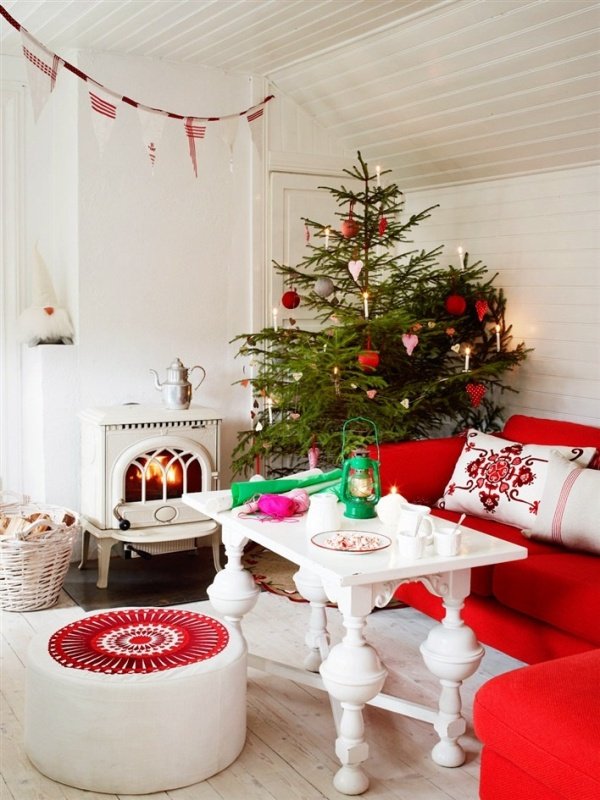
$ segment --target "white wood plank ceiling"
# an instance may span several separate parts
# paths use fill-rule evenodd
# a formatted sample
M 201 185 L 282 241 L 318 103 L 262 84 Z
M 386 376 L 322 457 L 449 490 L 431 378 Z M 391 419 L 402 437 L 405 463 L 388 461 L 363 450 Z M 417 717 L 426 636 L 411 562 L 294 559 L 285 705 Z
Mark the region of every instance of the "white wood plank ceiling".
M 4 7 L 37 38 L 58 54 L 71 48 L 110 52 L 203 65 L 268 78 L 275 92 L 291 98 L 339 142 L 340 150 L 350 153 L 360 149 L 368 159 L 394 169 L 394 177 L 408 188 L 440 185 L 600 163 L 600 0 L 12 0 Z M 18 34 L 3 20 L 0 41 L 1 52 L 18 53 Z M 127 93 L 127 86 L 113 88 Z

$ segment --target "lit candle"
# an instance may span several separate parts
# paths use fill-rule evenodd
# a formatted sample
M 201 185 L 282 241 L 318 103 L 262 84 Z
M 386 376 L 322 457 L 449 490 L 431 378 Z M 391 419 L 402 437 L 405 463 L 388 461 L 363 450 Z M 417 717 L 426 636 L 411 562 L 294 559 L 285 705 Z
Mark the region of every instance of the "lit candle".
M 329 248 L 329 244 L 330 228 L 326 226 L 325 231 L 325 247 L 327 251 Z
M 468 345 L 465 349 L 465 362 L 464 371 L 467 372 L 469 371 L 471 349 Z
M 403 496 L 399 494 L 396 486 L 390 487 L 390 493 L 382 497 L 376 505 L 375 510 L 378 518 L 384 530 L 391 533 L 395 533 L 402 511 L 404 504 L 407 502 Z
M 367 320 L 369 316 L 369 309 L 368 300 L 369 294 L 367 291 L 363 292 L 364 308 L 364 315 Z
M 496 341 L 496 346 L 497 352 L 500 352 L 501 348 L 500 335 L 501 326 L 498 324 L 495 325 Z
M 377 183 L 376 184 L 379 189 L 381 185 L 380 177 L 381 175 L 381 168 L 378 164 L 376 167 L 376 179 Z
M 268 397 L 266 401 L 267 407 L 269 424 L 273 425 L 273 401 L 271 397 Z
M 465 268 L 465 261 L 463 257 L 463 251 L 462 247 L 458 247 L 458 258 L 460 262 L 460 268 L 463 269 Z
M 272 310 L 273 320 L 273 327 L 275 332 L 277 332 L 278 328 L 277 320 L 278 318 L 278 310 L 275 306 Z

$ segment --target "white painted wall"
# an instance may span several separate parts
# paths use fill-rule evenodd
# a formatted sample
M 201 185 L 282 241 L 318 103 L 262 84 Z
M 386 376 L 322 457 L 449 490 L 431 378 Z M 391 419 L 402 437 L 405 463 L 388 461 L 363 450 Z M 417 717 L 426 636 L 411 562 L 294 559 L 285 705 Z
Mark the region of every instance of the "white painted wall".
M 570 420 L 600 426 L 600 170 L 597 166 L 424 191 L 407 192 L 406 214 L 437 203 L 441 206 L 416 230 L 415 241 L 419 246 L 446 245 L 442 262 L 458 266 L 457 247 L 461 246 L 470 253 L 471 260 L 481 260 L 492 273 L 499 272 L 496 285 L 504 288 L 507 296 L 507 322 L 512 323 L 514 338 L 535 349 L 525 363 L 515 371 L 512 384 L 520 394 L 505 393 L 507 412 Z
M 164 379 L 167 365 L 177 356 L 188 366 L 201 364 L 208 375 L 193 401 L 221 409 L 225 417 L 222 440 L 223 479 L 227 483 L 229 455 L 238 430 L 247 422 L 244 392 L 231 384 L 238 378 L 230 338 L 250 328 L 253 281 L 251 265 L 252 169 L 256 156 L 246 122 L 242 119 L 234 153 L 234 171 L 229 170 L 229 153 L 215 126 L 209 126 L 206 139 L 198 144 L 199 179 L 195 179 L 181 120 L 167 120 L 153 175 L 143 144 L 136 109 L 121 105 L 111 138 L 101 158 L 91 123 L 85 83 L 66 73 L 27 141 L 25 196 L 26 217 L 24 254 L 18 268 L 25 273 L 30 269 L 32 246 L 38 239 L 53 276 L 61 305 L 67 307 L 77 331 L 74 346 L 21 347 L 23 370 L 23 469 L 20 490 L 32 493 L 36 499 L 79 507 L 79 409 L 126 402 L 161 403 L 148 369 L 155 368 Z M 77 65 L 104 85 L 146 104 L 180 113 L 216 116 L 238 112 L 255 102 L 250 78 L 152 60 L 80 52 Z

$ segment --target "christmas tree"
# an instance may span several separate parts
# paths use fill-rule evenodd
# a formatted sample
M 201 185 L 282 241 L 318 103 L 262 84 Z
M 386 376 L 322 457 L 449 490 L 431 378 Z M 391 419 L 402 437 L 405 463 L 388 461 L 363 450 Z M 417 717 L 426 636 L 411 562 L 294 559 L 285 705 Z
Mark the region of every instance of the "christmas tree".
M 350 187 L 323 187 L 335 198 L 338 208 L 336 224 L 304 218 L 308 253 L 296 267 L 274 262 L 274 269 L 284 277 L 283 308 L 292 311 L 299 305 L 312 310 L 320 324 L 317 330 L 302 330 L 290 314 L 288 320 L 274 314 L 274 325 L 256 333 L 240 335 L 235 339 L 252 375 L 238 382 L 253 389 L 252 427 L 239 433 L 232 464 L 235 474 L 259 468 L 266 474 L 278 474 L 317 463 L 323 468 L 340 465 L 343 422 L 359 416 L 375 422 L 380 443 L 428 436 L 442 430 L 454 432 L 470 426 L 489 431 L 499 428 L 501 417 L 500 394 L 512 388 L 505 383 L 506 374 L 528 355 L 523 342 L 511 348 L 511 327 L 505 324 L 506 298 L 480 261 L 470 264 L 468 254 L 461 255 L 460 268 L 442 267 L 437 263 L 443 247 L 429 251 L 410 249 L 411 229 L 429 218 L 436 205 L 403 220 L 404 197 L 397 184 L 382 185 L 386 172 L 371 171 L 358 152 L 358 163 L 345 173 L 353 179 Z M 345 442 L 351 449 L 372 442 L 370 427 L 357 425 Z

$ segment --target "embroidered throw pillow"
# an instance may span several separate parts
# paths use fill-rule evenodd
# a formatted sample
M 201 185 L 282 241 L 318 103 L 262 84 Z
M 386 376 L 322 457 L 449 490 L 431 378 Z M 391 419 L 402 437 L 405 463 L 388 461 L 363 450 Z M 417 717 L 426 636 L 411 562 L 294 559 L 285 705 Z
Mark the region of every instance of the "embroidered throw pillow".
M 595 453 L 595 448 L 571 447 L 522 444 L 470 429 L 467 433 L 466 442 L 438 507 L 489 518 L 524 529 L 530 527 L 532 518 L 537 515 L 545 485 L 549 458 L 554 450 L 565 456 L 568 460 L 584 467 L 591 461 Z
M 531 527 L 523 531 L 525 536 L 557 543 L 569 548 L 600 554 L 600 470 L 580 468 L 554 450 L 551 456 L 548 467 L 548 474 L 537 517 Z

